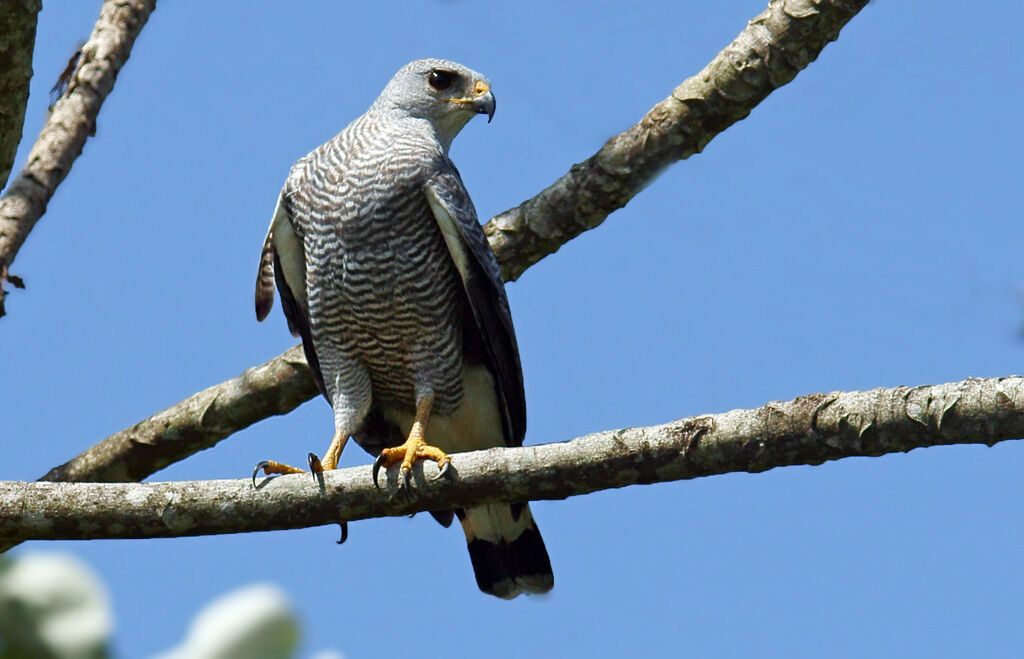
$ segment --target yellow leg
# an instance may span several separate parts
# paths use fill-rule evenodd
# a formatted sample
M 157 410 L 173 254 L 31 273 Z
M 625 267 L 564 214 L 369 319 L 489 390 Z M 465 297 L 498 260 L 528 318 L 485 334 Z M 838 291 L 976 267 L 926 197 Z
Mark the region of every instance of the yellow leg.
M 343 449 L 348 439 L 347 435 L 343 436 L 337 430 L 322 462 L 314 453 L 309 453 L 309 470 L 315 473 L 336 469 Z M 261 468 L 265 475 L 304 473 L 308 470 L 295 467 L 275 461 L 260 461 L 253 470 L 253 483 L 255 488 L 255 478 Z
M 348 440 L 348 435 L 342 436 L 341 433 L 336 431 L 331 443 L 322 461 L 322 467 L 324 471 L 336 469 L 340 459 L 341 454 Z
M 424 439 L 426 426 L 430 415 L 433 397 L 427 397 L 418 401 L 414 422 L 406 442 L 399 446 L 383 449 L 374 464 L 373 477 L 376 484 L 378 473 L 381 467 L 387 468 L 401 462 L 400 473 L 402 478 L 401 482 L 407 484 L 411 477 L 411 472 L 414 462 L 419 459 L 428 459 L 436 461 L 443 475 L 445 474 L 451 458 L 439 448 L 428 445 Z

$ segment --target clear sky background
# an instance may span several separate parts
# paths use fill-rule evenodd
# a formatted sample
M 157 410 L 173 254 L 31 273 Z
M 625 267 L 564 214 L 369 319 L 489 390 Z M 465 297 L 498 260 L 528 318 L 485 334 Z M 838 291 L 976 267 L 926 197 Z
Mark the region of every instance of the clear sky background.
M 1019 1 L 972 6 L 906 1 L 871 3 L 805 71 L 689 160 L 675 165 L 607 222 L 536 265 L 508 289 L 523 358 L 529 414 L 528 444 L 560 441 L 590 432 L 748 407 L 809 393 L 934 383 L 1019 373 L 1024 359 L 1020 109 L 1024 103 Z M 261 242 L 280 187 L 292 163 L 364 111 L 402 63 L 425 56 L 452 58 L 491 77 L 498 104 L 493 124 L 473 120 L 451 150 L 483 219 L 528 199 L 640 117 L 729 43 L 765 5 L 765 0 L 725 2 L 559 3 L 163 2 L 145 27 L 90 140 L 14 265 L 29 287 L 12 295 L 3 321 L 0 479 L 32 480 L 108 435 L 292 346 L 279 305 L 267 323 L 256 324 L 251 296 Z M 549 596 L 500 601 L 477 592 L 461 531 L 441 528 L 428 515 L 354 523 L 347 544 L 336 546 L 337 527 L 196 539 L 25 544 L 18 551 L 71 550 L 96 570 L 109 587 L 117 620 L 115 647 L 123 657 L 146 656 L 177 643 L 195 611 L 223 592 L 260 580 L 286 588 L 304 624 L 303 657 L 333 647 L 349 656 L 613 656 L 642 649 L 648 656 L 1016 656 L 1023 642 L 1024 445 L 1008 442 L 993 447 L 957 447 L 624 489 L 532 506 L 552 558 L 556 586 Z M 152 480 L 244 477 L 264 457 L 301 463 L 307 451 L 323 452 L 334 430 L 329 407 L 319 398 L 287 416 L 270 419 L 154 476 Z M 40 15 L 32 89 L 19 168 L 44 119 L 48 91 L 78 41 L 88 37 L 100 3 L 53 0 Z M 370 457 L 352 444 L 342 464 L 369 465 Z M 420 575 L 388 570 L 412 556 L 422 563 Z

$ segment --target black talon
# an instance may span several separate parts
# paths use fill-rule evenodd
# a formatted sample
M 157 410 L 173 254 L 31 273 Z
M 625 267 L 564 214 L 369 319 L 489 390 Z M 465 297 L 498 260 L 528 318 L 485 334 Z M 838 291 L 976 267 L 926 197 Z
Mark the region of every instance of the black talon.
M 307 463 L 310 471 L 315 482 L 319 482 L 318 475 L 323 473 L 323 467 L 318 457 L 315 453 L 311 452 L 307 454 Z
M 395 496 L 407 501 L 415 499 L 414 490 L 412 486 L 412 471 L 408 471 L 400 472 L 401 477 L 399 480 L 398 487 Z
M 252 473 L 252 482 L 253 488 L 256 488 L 256 478 L 260 470 L 270 464 L 265 460 L 259 462 L 255 467 Z
M 382 466 L 383 466 L 385 462 L 385 458 L 382 452 L 375 460 L 373 465 L 372 476 L 376 489 L 380 491 L 380 486 L 378 482 L 378 475 Z
M 337 543 L 337 544 L 341 545 L 347 540 L 348 536 L 348 529 L 347 522 L 340 522 L 341 532 L 341 536 Z

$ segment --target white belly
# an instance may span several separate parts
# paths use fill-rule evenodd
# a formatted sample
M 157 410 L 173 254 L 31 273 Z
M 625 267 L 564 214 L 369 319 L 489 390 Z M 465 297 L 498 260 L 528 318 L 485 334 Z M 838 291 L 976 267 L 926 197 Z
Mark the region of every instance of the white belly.
M 492 376 L 486 368 L 480 365 L 473 365 L 463 369 L 463 397 L 452 416 L 431 415 L 426 428 L 425 439 L 427 443 L 449 453 L 473 451 L 505 445 L 502 421 Z M 384 416 L 398 425 L 404 437 L 408 437 L 414 420 L 413 414 L 392 408 L 382 408 Z

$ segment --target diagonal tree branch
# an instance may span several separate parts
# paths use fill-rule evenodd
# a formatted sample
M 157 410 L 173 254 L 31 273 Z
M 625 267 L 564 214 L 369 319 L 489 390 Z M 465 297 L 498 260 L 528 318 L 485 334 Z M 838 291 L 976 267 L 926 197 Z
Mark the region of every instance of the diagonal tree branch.
M 112 435 L 65 464 L 50 470 L 40 481 L 120 482 L 140 480 L 166 466 L 214 445 L 222 439 L 252 424 L 275 414 L 285 414 L 316 395 L 317 389 L 300 346 L 296 346 L 268 362 L 246 370 L 242 375 L 197 393 L 166 410 Z M 0 533 L 0 554 L 13 547 L 19 541 L 9 541 Z
M 0 537 L 5 540 L 167 537 L 299 528 L 376 517 L 455 508 L 487 502 L 556 499 L 630 485 L 686 479 L 732 472 L 759 472 L 785 465 L 812 464 L 854 456 L 875 456 L 929 446 L 968 443 L 994 444 L 1007 439 L 1024 437 L 1024 377 L 972 379 L 943 385 L 808 395 L 788 402 L 771 402 L 759 408 L 684 419 L 659 426 L 602 432 L 567 442 L 453 455 L 454 479 L 425 482 L 420 466 L 415 469 L 417 497 L 391 499 L 375 489 L 367 466 L 325 473 L 323 490 L 306 475 L 279 477 L 254 490 L 248 480 L 121 484 L 0 482 Z M 395 490 L 397 469 L 391 471 L 387 489 Z
M 38 13 L 41 8 L 41 0 L 24 0 L 17 2 L 9 2 L 0 7 L 0 190 L 6 185 L 21 137 L 32 74 L 32 57 L 35 40 Z
M 745 116 L 774 89 L 786 83 L 815 58 L 829 41 L 836 39 L 842 26 L 866 4 L 866 0 L 772 0 L 767 10 L 758 17 L 700 73 L 681 84 L 669 98 L 655 106 L 636 126 L 609 141 L 597 154 L 532 199 L 492 219 L 485 228 L 506 279 L 514 279 L 534 263 L 586 229 L 593 228 L 640 191 L 665 166 L 700 150 L 718 133 Z M 301 351 L 294 348 L 234 379 L 201 392 L 127 430 L 117 433 L 46 474 L 42 480 L 108 481 L 139 480 L 262 419 L 287 413 L 317 393 Z M 216 402 L 214 416 L 205 416 L 211 400 Z M 266 377 L 251 378 L 256 371 Z
M 601 224 L 611 212 L 622 207 L 669 165 L 699 152 L 718 134 L 747 115 L 774 90 L 786 84 L 818 56 L 827 43 L 836 39 L 840 30 L 868 1 L 771 0 L 768 8 L 750 22 L 745 30 L 701 71 L 678 86 L 669 97 L 653 107 L 635 126 L 609 140 L 594 156 L 572 167 L 570 171 L 535 197 L 491 219 L 484 229 L 502 265 L 506 280 L 515 280 L 529 267 L 576 236 Z
M 55 104 L 47 121 L 29 154 L 27 165 L 0 199 L 0 317 L 3 313 L 4 294 L 1 286 L 18 251 L 45 210 L 56 189 L 68 174 L 74 161 L 81 153 L 88 137 L 95 132 L 96 120 L 102 104 L 113 88 L 118 73 L 127 60 L 134 42 L 155 6 L 156 0 L 105 0 L 90 39 L 82 48 L 77 67 L 62 98 Z
M 299 345 L 295 346 L 273 360 L 245 371 L 242 375 L 193 395 L 172 407 L 111 436 L 71 461 L 48 472 L 41 480 L 50 481 L 138 481 L 166 466 L 213 445 L 231 434 L 271 415 L 286 413 L 316 395 L 317 389 Z

